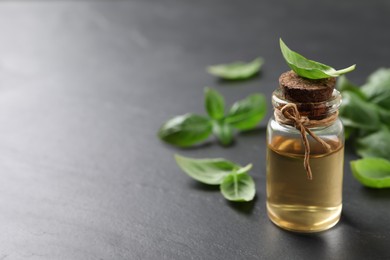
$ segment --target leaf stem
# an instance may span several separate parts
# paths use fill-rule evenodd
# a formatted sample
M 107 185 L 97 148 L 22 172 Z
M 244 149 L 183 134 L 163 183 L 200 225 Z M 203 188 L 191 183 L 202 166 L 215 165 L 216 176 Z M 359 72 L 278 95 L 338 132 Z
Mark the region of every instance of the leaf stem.
M 347 73 L 354 70 L 356 66 L 356 64 L 355 64 L 351 66 L 340 70 L 337 70 L 337 74 L 339 74 L 339 75 Z
M 234 181 L 234 188 L 235 196 L 238 196 L 238 187 L 237 178 L 237 174 L 235 174 L 233 175 Z

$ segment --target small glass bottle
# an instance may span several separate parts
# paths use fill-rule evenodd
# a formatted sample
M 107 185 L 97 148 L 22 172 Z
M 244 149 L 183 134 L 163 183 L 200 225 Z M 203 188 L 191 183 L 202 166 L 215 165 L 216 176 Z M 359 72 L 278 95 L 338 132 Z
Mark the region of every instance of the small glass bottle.
M 315 123 L 315 126 L 307 127 L 313 134 L 327 144 L 327 148 L 306 132 L 305 133 L 310 148 L 308 160 L 311 169 L 312 179 L 308 178 L 307 171 L 304 166 L 305 154 L 306 150 L 303 140 L 303 134 L 298 130 L 296 125 L 286 124 L 274 117 L 269 120 L 267 131 L 267 213 L 272 222 L 284 229 L 299 232 L 317 232 L 331 228 L 339 221 L 342 208 L 342 192 L 344 149 L 344 131 L 342 123 L 338 118 L 338 109 L 341 102 L 341 94 L 336 90 L 332 90 L 331 97 L 324 101 L 316 102 L 294 103 L 302 116 Z M 285 98 L 281 87 L 273 92 L 272 101 L 274 109 L 279 111 L 283 107 L 292 102 Z M 333 120 L 327 120 L 330 116 Z

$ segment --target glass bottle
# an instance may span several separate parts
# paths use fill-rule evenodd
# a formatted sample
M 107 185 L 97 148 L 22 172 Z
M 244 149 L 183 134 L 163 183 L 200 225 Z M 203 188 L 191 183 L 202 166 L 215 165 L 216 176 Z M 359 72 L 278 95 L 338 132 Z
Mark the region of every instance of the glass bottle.
M 331 228 L 339 221 L 342 208 L 342 192 L 344 149 L 344 131 L 342 123 L 337 116 L 339 106 L 341 102 L 341 95 L 337 90 L 333 90 L 332 97 L 325 101 L 314 103 L 295 103 L 301 115 L 311 120 L 316 120 L 317 125 L 308 129 L 329 146 L 327 148 L 305 132 L 308 140 L 310 150 L 309 161 L 312 173 L 312 180 L 308 178 L 304 165 L 305 149 L 301 133 L 295 126 L 282 123 L 274 117 L 270 119 L 267 128 L 267 207 L 268 215 L 272 222 L 284 229 L 300 232 L 317 232 Z M 277 110 L 291 102 L 284 98 L 280 88 L 274 91 L 272 98 L 273 107 Z M 334 120 L 325 122 L 330 115 Z

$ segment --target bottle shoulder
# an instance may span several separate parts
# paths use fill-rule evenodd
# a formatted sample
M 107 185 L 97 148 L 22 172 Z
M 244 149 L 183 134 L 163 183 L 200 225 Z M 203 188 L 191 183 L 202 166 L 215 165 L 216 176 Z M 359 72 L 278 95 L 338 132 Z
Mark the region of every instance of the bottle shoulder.
M 344 134 L 344 128 L 342 123 L 340 119 L 338 117 L 331 125 L 325 126 L 313 127 L 309 128 L 312 132 L 318 135 L 336 134 L 339 135 Z M 286 133 L 296 134 L 300 135 L 300 132 L 293 126 L 282 124 L 277 121 L 272 116 L 269 121 L 267 127 L 267 131 Z

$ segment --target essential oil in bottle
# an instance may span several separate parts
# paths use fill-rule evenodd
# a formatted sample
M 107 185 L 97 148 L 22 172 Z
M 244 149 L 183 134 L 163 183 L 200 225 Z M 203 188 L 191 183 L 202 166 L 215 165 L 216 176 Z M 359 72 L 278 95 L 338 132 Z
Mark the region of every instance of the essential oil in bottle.
M 342 184 L 343 160 L 340 160 L 343 156 L 344 151 L 342 142 L 338 141 L 327 140 L 327 143 L 331 144 L 331 150 L 327 151 L 319 144 L 314 141 L 310 143 L 311 149 L 310 165 L 314 175 L 312 180 L 308 180 L 303 165 L 304 156 L 301 139 L 292 139 L 284 137 L 274 138 L 274 140 L 268 145 L 267 156 L 268 165 L 267 174 L 267 203 L 268 215 L 275 224 L 290 230 L 307 232 L 327 229 L 335 225 L 339 221 L 342 205 Z
M 279 80 L 280 86 L 273 94 L 272 100 L 275 111 L 275 117 L 270 119 L 267 130 L 267 210 L 270 220 L 281 228 L 298 232 L 317 232 L 331 228 L 339 221 L 342 208 L 342 191 L 344 148 L 344 132 L 342 124 L 338 117 L 338 108 L 341 102 L 341 94 L 334 88 L 335 82 L 334 78 L 313 81 L 297 76 L 293 71 L 282 74 Z

